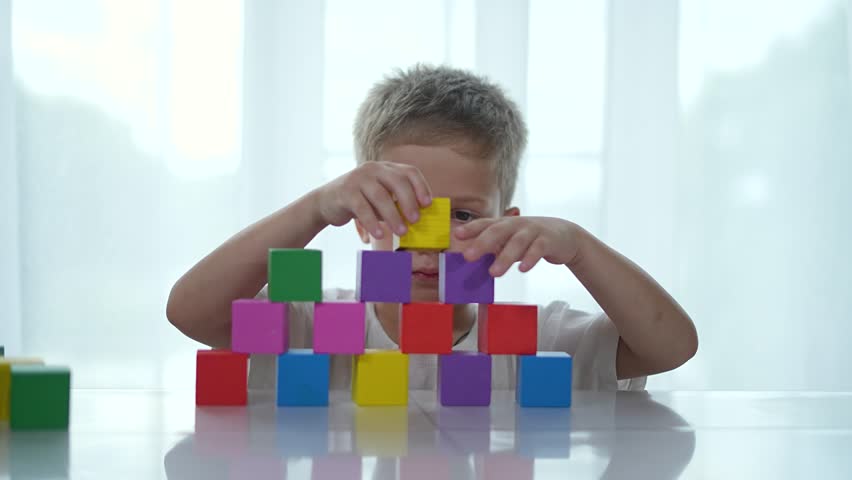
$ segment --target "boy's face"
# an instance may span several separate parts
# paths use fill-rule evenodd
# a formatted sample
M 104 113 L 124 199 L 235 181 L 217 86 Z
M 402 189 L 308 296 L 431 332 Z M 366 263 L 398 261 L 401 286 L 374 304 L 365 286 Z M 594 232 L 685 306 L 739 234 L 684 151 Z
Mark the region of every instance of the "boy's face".
M 502 215 L 519 215 L 518 208 L 510 208 L 504 212 L 500 211 L 501 199 L 496 177 L 492 171 L 490 162 L 477 156 L 475 147 L 461 143 L 444 145 L 422 145 L 404 144 L 387 146 L 382 151 L 380 160 L 410 165 L 419 169 L 430 186 L 433 197 L 446 197 L 451 199 L 451 228 L 479 218 L 496 217 Z M 438 302 L 438 252 L 426 251 L 413 251 L 412 302 Z M 360 237 L 365 243 L 370 242 L 374 250 L 393 250 L 393 232 L 382 222 L 383 238 L 376 239 L 367 234 L 366 230 L 356 222 Z M 451 235 L 450 251 L 462 251 L 470 241 L 460 241 Z

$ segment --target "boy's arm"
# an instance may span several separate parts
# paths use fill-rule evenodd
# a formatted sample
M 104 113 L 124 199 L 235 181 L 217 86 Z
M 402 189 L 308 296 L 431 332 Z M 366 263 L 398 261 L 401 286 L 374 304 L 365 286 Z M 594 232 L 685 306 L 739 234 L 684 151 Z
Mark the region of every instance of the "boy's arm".
M 575 260 L 567 265 L 598 303 L 615 325 L 620 335 L 616 360 L 616 372 L 618 379 L 632 378 L 664 372 L 678 367 L 694 356 L 698 346 L 697 332 L 691 319 L 678 303 L 651 277 L 634 263 L 605 244 L 585 230 L 578 227 L 578 244 Z
M 253 298 L 267 281 L 267 260 L 269 247 L 302 248 L 326 226 L 315 210 L 317 192 L 312 192 L 287 206 L 249 226 L 232 237 L 201 260 L 180 278 L 172 288 L 167 305 L 167 316 L 172 324 L 189 337 L 215 348 L 229 348 L 231 335 L 230 309 L 232 300 L 242 298 Z
M 400 234 L 404 234 L 407 228 L 400 209 L 410 223 L 416 222 L 420 208 L 431 203 L 431 192 L 420 171 L 413 167 L 394 163 L 373 161 L 364 163 L 346 174 L 311 192 L 282 209 L 239 232 L 200 261 L 181 277 L 172 288 L 166 310 L 169 321 L 182 332 L 193 339 L 216 348 L 229 348 L 231 336 L 231 304 L 233 300 L 254 297 L 267 281 L 267 261 L 269 248 L 303 248 L 327 225 L 341 226 L 353 219 L 357 220 L 377 238 L 384 236 L 383 224 Z M 399 209 L 393 199 L 397 199 Z
M 466 259 L 473 260 L 485 253 L 494 253 L 496 258 L 491 268 L 492 275 L 501 276 L 517 261 L 521 262 L 519 269 L 524 272 L 529 270 L 542 258 L 550 263 L 566 265 L 588 290 L 615 325 L 620 337 L 616 361 L 616 374 L 619 379 L 631 378 L 658 373 L 676 368 L 691 358 L 696 353 L 698 341 L 694 324 L 686 313 L 668 293 L 639 267 L 572 222 L 556 218 L 514 216 L 497 219 L 480 219 L 458 228 L 454 233 L 460 240 L 469 240 L 469 245 L 464 252 Z

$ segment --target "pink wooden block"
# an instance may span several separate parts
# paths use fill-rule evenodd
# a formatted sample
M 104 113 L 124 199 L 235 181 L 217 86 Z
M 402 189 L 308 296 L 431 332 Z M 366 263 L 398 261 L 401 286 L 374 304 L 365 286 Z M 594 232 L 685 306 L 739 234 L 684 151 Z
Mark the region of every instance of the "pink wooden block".
M 271 302 L 263 300 L 243 299 L 232 302 L 232 351 L 242 353 L 273 354 L 281 354 L 288 350 L 288 328 L 287 304 Z
M 361 302 L 330 302 L 328 303 L 316 303 L 314 308 L 313 349 L 315 353 L 342 354 L 364 354 L 365 332 L 365 304 Z

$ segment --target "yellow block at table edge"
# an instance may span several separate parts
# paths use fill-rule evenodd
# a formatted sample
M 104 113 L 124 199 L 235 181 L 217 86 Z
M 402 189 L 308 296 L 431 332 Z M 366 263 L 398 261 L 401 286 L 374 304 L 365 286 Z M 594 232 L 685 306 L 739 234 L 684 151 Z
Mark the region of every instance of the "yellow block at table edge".
M 29 364 L 44 365 L 43 359 L 32 357 L 0 357 L 0 421 L 9 421 L 10 407 L 11 366 L 16 365 Z
M 352 382 L 352 400 L 359 406 L 379 406 L 408 405 L 408 368 L 409 364 L 408 355 L 404 354 L 397 350 L 379 350 L 367 349 L 364 354 L 356 355 L 353 361 Z

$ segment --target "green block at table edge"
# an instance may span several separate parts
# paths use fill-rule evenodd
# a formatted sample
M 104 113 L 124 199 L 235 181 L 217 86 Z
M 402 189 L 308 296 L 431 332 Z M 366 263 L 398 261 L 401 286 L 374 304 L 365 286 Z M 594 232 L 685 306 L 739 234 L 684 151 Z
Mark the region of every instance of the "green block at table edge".
M 322 302 L 322 256 L 321 251 L 308 249 L 270 249 L 268 257 L 268 299 L 273 302 Z
M 64 430 L 68 428 L 70 408 L 70 369 L 66 367 L 35 365 L 12 365 L 10 373 L 10 430 Z

